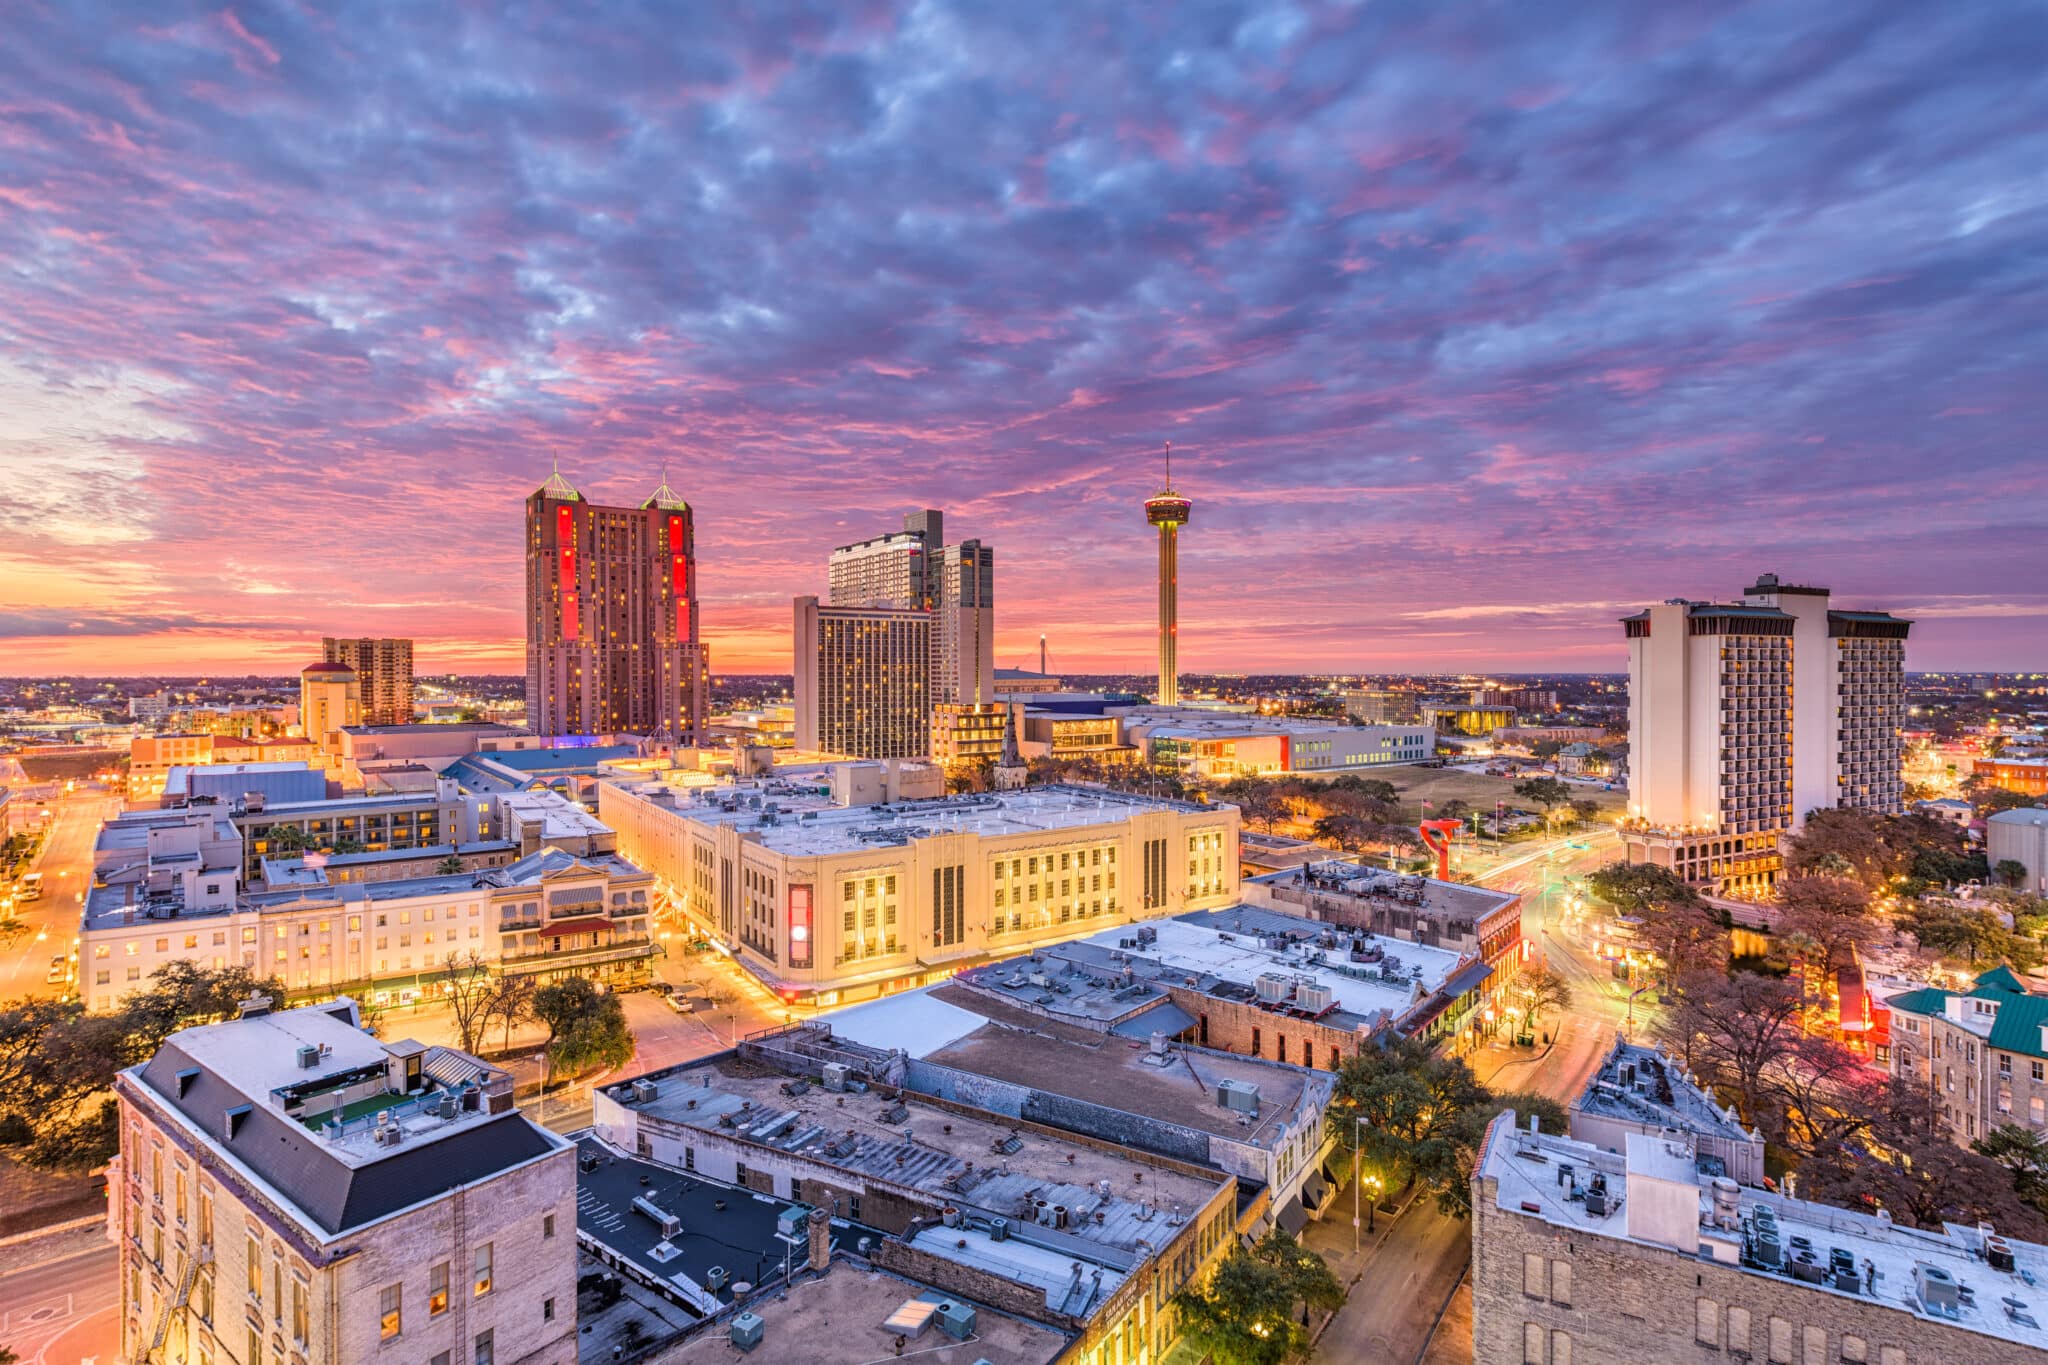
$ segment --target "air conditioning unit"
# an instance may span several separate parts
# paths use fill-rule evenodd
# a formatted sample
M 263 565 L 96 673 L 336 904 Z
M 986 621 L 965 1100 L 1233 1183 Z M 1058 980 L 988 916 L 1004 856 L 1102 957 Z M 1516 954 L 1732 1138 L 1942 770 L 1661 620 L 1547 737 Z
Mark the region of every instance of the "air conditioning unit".
M 989 1239 L 993 1242 L 1000 1242 L 1007 1241 L 1009 1237 L 1009 1223 L 1007 1219 L 997 1218 L 991 1221 L 988 1230 Z
M 1259 974 L 1254 983 L 1257 1000 L 1263 1004 L 1275 1005 L 1285 1001 L 1291 993 L 1292 984 L 1289 978 L 1282 973 L 1268 972 Z
M 300 1069 L 311 1069 L 317 1066 L 321 1055 L 320 1048 L 316 1045 L 309 1044 L 300 1046 L 297 1050 L 297 1062 Z
M 705 1283 L 708 1290 L 715 1293 L 723 1290 L 729 1281 L 729 1272 L 722 1266 L 713 1266 L 706 1272 Z
M 730 1341 L 733 1346 L 743 1352 L 749 1352 L 759 1345 L 763 1339 L 764 1321 L 760 1316 L 750 1311 L 743 1311 L 734 1317 L 730 1326 Z
M 976 1310 L 973 1305 L 947 1299 L 938 1305 L 936 1316 L 941 1328 L 955 1340 L 965 1340 L 976 1333 Z
M 1217 1101 L 1220 1107 L 1238 1112 L 1255 1115 L 1259 1109 L 1259 1087 L 1254 1083 L 1225 1079 L 1217 1084 Z
M 653 1080 L 634 1080 L 632 1087 L 633 1101 L 643 1103 L 655 1099 L 659 1093 L 659 1087 Z
M 1330 985 L 1318 981 L 1304 980 L 1297 984 L 1295 991 L 1295 1003 L 1302 1010 L 1319 1013 L 1329 1008 L 1335 999 Z
M 828 1091 L 839 1092 L 844 1090 L 849 1068 L 845 1063 L 828 1062 L 822 1065 L 822 1087 Z

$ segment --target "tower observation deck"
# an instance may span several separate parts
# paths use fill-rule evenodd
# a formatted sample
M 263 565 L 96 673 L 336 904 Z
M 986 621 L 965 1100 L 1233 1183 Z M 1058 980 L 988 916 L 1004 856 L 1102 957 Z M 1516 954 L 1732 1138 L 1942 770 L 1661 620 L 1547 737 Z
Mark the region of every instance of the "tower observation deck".
M 1191 501 L 1174 490 L 1171 478 L 1171 449 L 1169 441 L 1165 446 L 1166 478 L 1164 489 L 1145 501 L 1147 521 L 1159 532 L 1159 612 L 1158 635 L 1159 664 L 1158 703 L 1172 706 L 1178 702 L 1177 643 L 1177 537 L 1179 528 L 1187 524 L 1191 513 Z

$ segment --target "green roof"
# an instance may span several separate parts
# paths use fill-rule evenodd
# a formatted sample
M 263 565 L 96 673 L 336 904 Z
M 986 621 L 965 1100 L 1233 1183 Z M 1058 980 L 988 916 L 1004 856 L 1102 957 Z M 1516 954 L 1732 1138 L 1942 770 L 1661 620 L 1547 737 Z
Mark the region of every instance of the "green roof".
M 2048 997 L 2024 996 L 2009 998 L 2001 1004 L 1986 1043 L 1988 1047 L 2039 1057 L 2048 1055 L 2048 1046 L 2044 1046 L 2043 1025 L 2048 1023 Z
M 1892 996 L 1885 1002 L 1888 1009 L 1930 1016 L 1943 1014 L 1949 992 L 1933 987 L 1924 987 Z
M 2028 990 L 2008 965 L 2001 965 L 1979 975 L 1976 979 L 1973 994 L 1980 994 L 1988 989 L 2017 994 L 2026 994 Z

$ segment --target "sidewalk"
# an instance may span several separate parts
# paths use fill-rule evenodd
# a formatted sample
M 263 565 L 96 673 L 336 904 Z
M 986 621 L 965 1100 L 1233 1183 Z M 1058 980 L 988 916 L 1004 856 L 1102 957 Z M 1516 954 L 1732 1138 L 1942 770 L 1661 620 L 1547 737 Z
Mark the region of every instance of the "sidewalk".
M 1413 1191 L 1390 1213 L 1384 1205 L 1375 1215 L 1360 1200 L 1359 1217 L 1372 1225 L 1369 1230 L 1363 1222 L 1359 1228 L 1358 1247 L 1354 1249 L 1351 1190 L 1349 1181 L 1340 1189 L 1333 1189 L 1324 1218 L 1305 1227 L 1301 1243 L 1321 1256 L 1348 1297 L 1363 1277 L 1416 1196 Z M 1317 1341 L 1342 1309 L 1335 1312 L 1318 1315 L 1311 1328 L 1311 1345 Z

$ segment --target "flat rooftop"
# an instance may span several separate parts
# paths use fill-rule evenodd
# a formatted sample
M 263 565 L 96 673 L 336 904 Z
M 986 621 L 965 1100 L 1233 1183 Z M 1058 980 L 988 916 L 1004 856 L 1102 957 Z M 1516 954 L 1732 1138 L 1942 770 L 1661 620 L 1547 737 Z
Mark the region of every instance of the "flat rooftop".
M 985 839 L 1121 823 L 1138 811 L 1166 809 L 1222 815 L 1228 809 L 1087 788 L 1060 786 L 854 807 L 836 806 L 826 797 L 805 794 L 767 795 L 748 787 L 670 788 L 678 794 L 672 809 L 693 821 L 741 829 L 751 841 L 788 856 L 826 856 L 879 847 L 898 847 L 936 834 L 973 833 Z M 628 787 L 627 791 L 644 798 L 647 793 Z
M 1657 1049 L 1617 1039 L 1615 1046 L 1571 1107 L 1576 1111 L 1734 1141 L 1752 1141 L 1751 1134 L 1731 1111 L 1725 1110 L 1684 1071 L 1680 1064 Z
M 1940 1232 L 1917 1229 L 1853 1211 L 1742 1187 L 1738 1194 L 1738 1229 L 1699 1226 L 1700 1256 L 1713 1246 L 1728 1267 L 1783 1283 L 1795 1282 L 1786 1274 L 1754 1263 L 1745 1250 L 1745 1234 L 1760 1209 L 1775 1217 L 1781 1249 L 1809 1244 L 1819 1267 L 1826 1268 L 1832 1249 L 1847 1251 L 1857 1269 L 1856 1289 L 1838 1288 L 1835 1281 L 1797 1283 L 1814 1294 L 1863 1299 L 1921 1319 L 2048 1351 L 2048 1332 L 2039 1323 L 2048 1310 L 2048 1247 L 2006 1238 L 2016 1266 L 2010 1273 L 1992 1268 L 1984 1257 L 1984 1234 L 1976 1228 L 1947 1223 Z M 1592 1235 L 1672 1251 L 1665 1243 L 1629 1235 L 1629 1182 L 1633 1177 L 1697 1186 L 1704 1221 L 1712 1207 L 1712 1186 L 1698 1175 L 1691 1160 L 1645 1150 L 1662 1144 L 1637 1137 L 1628 1156 L 1605 1152 L 1593 1145 L 1515 1127 L 1511 1110 L 1491 1127 L 1478 1162 L 1479 1174 L 1497 1180 L 1497 1207 L 1512 1216 L 1538 1219 L 1573 1235 Z M 1973 1291 L 1973 1301 L 1947 1313 L 1929 1311 L 1920 1298 L 1915 1267 L 1934 1267 Z M 1572 1200 L 1559 1175 L 1563 1163 L 1570 1163 L 1582 1187 L 1595 1172 L 1605 1178 L 1611 1200 L 1604 1216 L 1588 1213 L 1584 1199 Z M 1877 1273 L 1867 1291 L 1861 1271 L 1866 1259 Z
M 872 1047 L 900 1047 L 907 1034 L 917 1038 L 908 1054 L 917 1059 L 1197 1131 L 1248 1146 L 1271 1148 L 1309 1093 L 1310 1072 L 1258 1059 L 1195 1048 L 1176 1048 L 1171 1067 L 1149 1062 L 1146 1042 L 1059 1021 L 967 985 L 946 984 L 893 996 L 825 1018 L 834 1034 Z M 1261 1107 L 1249 1125 L 1217 1102 L 1217 1083 L 1225 1079 L 1258 1086 Z M 942 1031 L 928 1027 L 935 1013 L 949 1021 Z
M 612 829 L 595 816 L 556 791 L 537 791 L 508 792 L 497 798 L 501 812 L 515 813 L 527 824 L 538 824 L 542 839 L 594 837 L 612 833 Z
M 1518 893 L 1391 871 L 1327 857 L 1298 868 L 1287 868 L 1245 879 L 1284 901 L 1309 905 L 1313 899 L 1325 899 L 1363 907 L 1384 906 L 1457 922 L 1476 923 L 1520 898 Z
M 578 1136 L 578 1232 L 599 1242 L 630 1263 L 642 1277 L 672 1293 L 701 1317 L 733 1303 L 732 1281 L 756 1286 L 781 1274 L 787 1256 L 800 1269 L 808 1255 L 806 1224 L 796 1222 L 793 1242 L 778 1236 L 780 1221 L 793 1210 L 807 1212 L 805 1206 L 633 1158 L 588 1135 Z M 832 1220 L 830 1239 L 835 1249 L 852 1249 L 860 1236 L 880 1237 L 880 1233 L 839 1218 Z M 643 1199 L 680 1220 L 683 1231 L 670 1238 L 634 1201 Z M 710 1288 L 713 1268 L 722 1268 L 729 1278 L 718 1290 Z
M 1181 1214 L 1191 1214 L 1210 1199 L 1225 1176 L 1204 1179 L 1077 1141 L 1021 1131 L 1003 1121 L 982 1119 L 929 1103 L 913 1090 L 891 1099 L 878 1092 L 834 1093 L 814 1083 L 798 1083 L 782 1070 L 729 1055 L 657 1074 L 658 1096 L 630 1104 L 639 1113 L 709 1132 L 741 1136 L 844 1169 L 917 1188 L 935 1197 L 1017 1222 L 1040 1199 L 1075 1211 L 1059 1240 L 1063 1284 L 1077 1255 L 1120 1272 L 1128 1270 Z
M 961 981 L 1021 1004 L 1110 1027 L 1147 1014 L 1175 988 L 1244 1003 L 1256 1001 L 1258 978 L 1281 975 L 1291 988 L 1306 980 L 1328 989 L 1330 1004 L 1305 1011 L 1280 1003 L 1274 1008 L 1339 1029 L 1367 1030 L 1399 1017 L 1443 986 L 1462 960 L 1456 952 L 1336 928 L 1276 912 L 1246 906 L 1109 929 L 1086 939 L 1042 947 L 1028 955 L 963 972 Z
M 698 1365 L 707 1361 L 752 1365 L 865 1365 L 895 1357 L 900 1330 L 885 1323 L 908 1303 L 964 1300 L 892 1274 L 841 1262 L 822 1277 L 806 1279 L 787 1290 L 758 1298 L 747 1307 L 765 1321 L 761 1343 L 745 1353 L 732 1345 L 724 1323 L 704 1330 L 706 1334 L 680 1348 L 674 1358 Z M 920 1333 L 911 1336 L 902 1353 L 933 1365 L 1048 1365 L 1064 1352 L 1071 1338 L 1055 1329 L 977 1305 L 973 1341 L 953 1342 L 934 1320 Z

